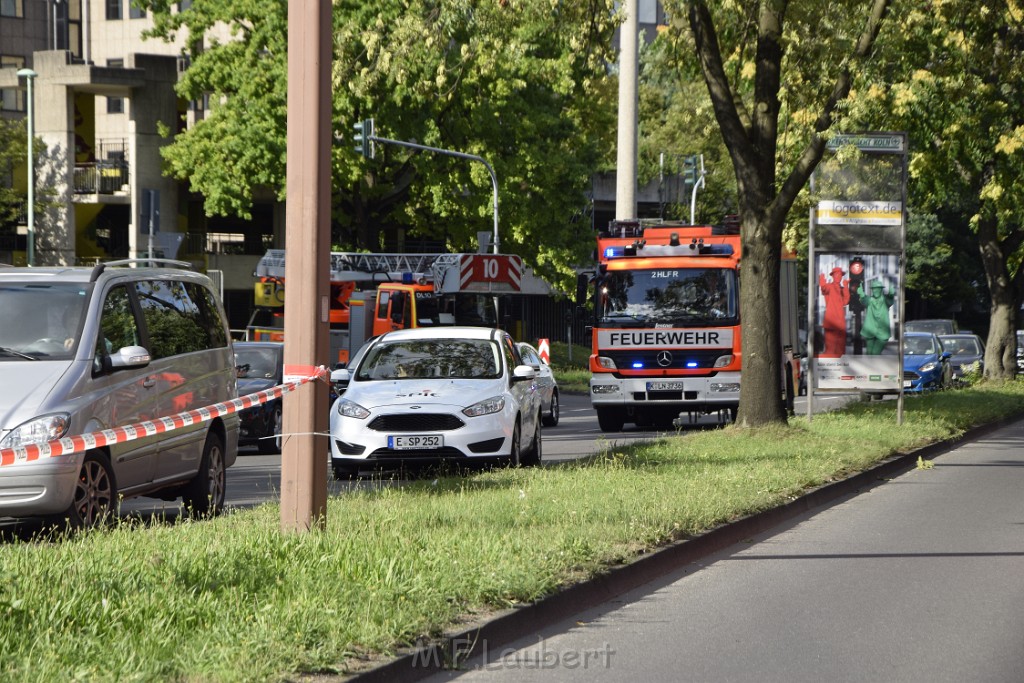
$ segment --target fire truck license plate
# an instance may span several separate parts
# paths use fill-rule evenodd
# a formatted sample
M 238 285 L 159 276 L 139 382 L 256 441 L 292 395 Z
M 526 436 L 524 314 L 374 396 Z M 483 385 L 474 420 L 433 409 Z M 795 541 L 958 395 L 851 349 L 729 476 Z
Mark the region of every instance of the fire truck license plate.
M 388 447 L 395 450 L 416 449 L 434 449 L 443 447 L 443 435 L 405 435 L 401 436 L 388 436 Z
M 684 391 L 684 382 L 680 381 L 664 381 L 662 382 L 647 382 L 647 391 Z

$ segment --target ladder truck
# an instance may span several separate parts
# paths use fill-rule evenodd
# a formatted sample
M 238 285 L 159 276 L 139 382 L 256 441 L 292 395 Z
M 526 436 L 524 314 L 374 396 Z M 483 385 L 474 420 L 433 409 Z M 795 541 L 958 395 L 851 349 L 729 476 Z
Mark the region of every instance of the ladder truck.
M 408 254 L 392 253 L 332 252 L 330 256 L 330 295 L 331 361 L 333 365 L 347 364 L 350 356 L 369 338 L 391 330 L 439 325 L 473 325 L 496 326 L 498 321 L 494 298 L 500 294 L 519 293 L 524 268 L 521 258 L 514 255 L 471 253 Z M 285 249 L 270 249 L 258 262 L 255 272 L 255 301 L 257 310 L 273 310 L 275 321 L 283 321 L 285 274 Z M 249 325 L 246 334 L 249 339 L 284 341 L 283 324 L 277 323 L 263 326 Z

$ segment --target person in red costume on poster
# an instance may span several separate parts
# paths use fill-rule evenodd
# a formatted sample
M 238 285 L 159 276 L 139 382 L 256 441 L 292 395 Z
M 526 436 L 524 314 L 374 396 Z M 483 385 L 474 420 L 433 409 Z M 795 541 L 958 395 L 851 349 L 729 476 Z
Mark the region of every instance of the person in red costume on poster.
M 846 319 L 846 307 L 850 302 L 849 280 L 843 280 L 844 271 L 838 266 L 832 269 L 831 273 L 832 283 L 827 282 L 825 274 L 819 274 L 819 288 L 825 300 L 825 309 L 823 319 L 823 330 L 824 336 L 823 349 L 818 357 L 825 358 L 839 358 L 845 354 L 847 334 Z

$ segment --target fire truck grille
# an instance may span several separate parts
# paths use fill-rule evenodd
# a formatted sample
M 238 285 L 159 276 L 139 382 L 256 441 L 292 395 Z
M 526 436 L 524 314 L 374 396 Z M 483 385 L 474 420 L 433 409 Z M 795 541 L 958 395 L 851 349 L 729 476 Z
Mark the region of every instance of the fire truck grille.
M 671 361 L 664 365 L 660 364 L 658 358 L 660 351 L 655 348 L 625 352 L 619 351 L 606 351 L 601 354 L 611 358 L 619 370 L 644 369 L 712 369 L 716 360 L 723 355 L 728 354 L 728 350 L 723 349 L 703 350 L 669 350 Z

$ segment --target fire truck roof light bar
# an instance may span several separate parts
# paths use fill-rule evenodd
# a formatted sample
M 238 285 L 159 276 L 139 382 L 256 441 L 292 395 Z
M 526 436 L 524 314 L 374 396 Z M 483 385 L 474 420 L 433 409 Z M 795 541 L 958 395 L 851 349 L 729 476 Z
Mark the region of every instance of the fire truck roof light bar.
M 689 256 L 730 256 L 735 253 L 731 244 L 706 244 L 695 241 L 687 245 L 649 245 L 644 241 L 638 241 L 631 244 L 605 247 L 603 251 L 603 257 L 607 260 L 631 257 L 684 255 Z

